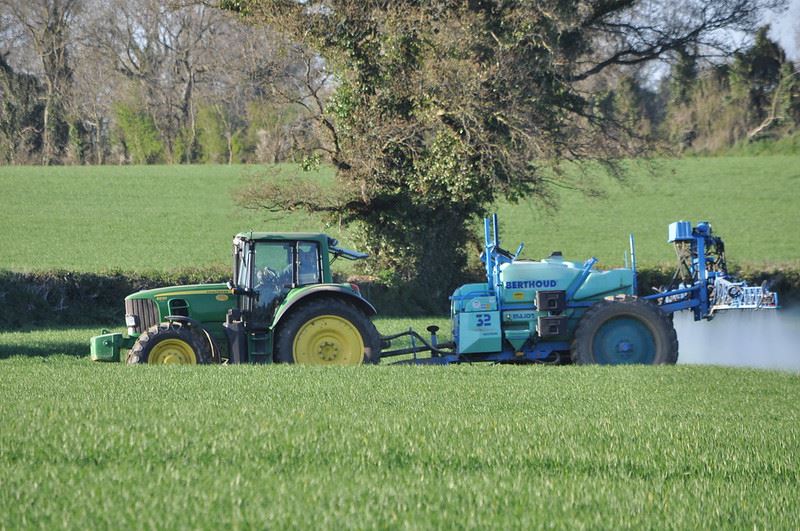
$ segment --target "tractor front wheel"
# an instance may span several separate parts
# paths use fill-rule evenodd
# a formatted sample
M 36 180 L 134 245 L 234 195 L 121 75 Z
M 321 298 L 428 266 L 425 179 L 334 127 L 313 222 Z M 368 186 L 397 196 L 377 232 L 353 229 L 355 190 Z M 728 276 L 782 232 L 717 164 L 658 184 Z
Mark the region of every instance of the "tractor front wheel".
M 677 335 L 669 317 L 653 304 L 646 301 L 630 297 L 620 300 L 603 300 L 588 309 L 580 321 L 576 330 L 571 350 L 572 360 L 579 364 L 676 364 L 678 355 L 678 346 Z
M 176 365 L 190 365 L 207 363 L 213 358 L 210 344 L 201 336 L 200 332 L 191 329 L 178 323 L 162 323 L 149 329 L 139 337 L 127 357 L 127 364 Z
M 363 363 L 378 363 L 380 355 L 380 337 L 374 325 L 362 311 L 343 300 L 334 298 L 322 298 L 305 303 L 288 315 L 278 328 L 275 339 L 275 361 L 283 363 L 293 363 L 313 365 L 357 365 Z

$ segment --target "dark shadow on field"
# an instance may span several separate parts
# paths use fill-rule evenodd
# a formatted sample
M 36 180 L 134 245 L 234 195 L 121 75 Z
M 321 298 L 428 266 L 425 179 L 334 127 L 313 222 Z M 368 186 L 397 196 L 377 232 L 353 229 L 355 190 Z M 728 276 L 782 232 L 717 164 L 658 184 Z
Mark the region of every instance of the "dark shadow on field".
M 15 356 L 47 357 L 61 355 L 80 357 L 88 356 L 90 347 L 88 337 L 83 340 L 76 339 L 70 340 L 58 340 L 37 342 L 34 344 L 26 344 L 22 340 L 16 343 L 8 342 L 4 342 L 0 343 L 0 361 Z

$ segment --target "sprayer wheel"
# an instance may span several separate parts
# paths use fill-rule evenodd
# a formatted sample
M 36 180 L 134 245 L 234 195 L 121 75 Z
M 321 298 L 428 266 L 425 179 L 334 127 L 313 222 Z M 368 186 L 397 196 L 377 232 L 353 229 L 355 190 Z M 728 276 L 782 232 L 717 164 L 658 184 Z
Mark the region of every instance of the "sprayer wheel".
M 670 318 L 653 304 L 633 297 L 627 297 L 621 300 L 603 300 L 590 307 L 580 321 L 576 330 L 571 349 L 572 361 L 579 364 L 676 364 L 678 356 L 678 344 L 677 335 Z

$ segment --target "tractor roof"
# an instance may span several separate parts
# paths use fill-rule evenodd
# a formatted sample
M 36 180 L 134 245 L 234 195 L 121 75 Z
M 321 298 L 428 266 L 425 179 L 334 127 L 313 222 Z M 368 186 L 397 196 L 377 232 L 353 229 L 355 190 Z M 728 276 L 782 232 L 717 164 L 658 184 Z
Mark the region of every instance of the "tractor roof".
M 325 241 L 331 240 L 326 234 L 318 233 L 294 232 L 260 232 L 250 231 L 239 233 L 235 236 L 235 239 L 253 241 L 280 240 L 287 241 L 302 240 Z
M 349 260 L 360 260 L 368 257 L 369 254 L 338 247 L 338 240 L 321 233 L 289 232 L 272 233 L 251 231 L 237 234 L 234 238 L 234 244 L 238 245 L 239 242 L 282 241 L 315 241 L 327 247 L 327 251 L 338 257 L 342 257 Z

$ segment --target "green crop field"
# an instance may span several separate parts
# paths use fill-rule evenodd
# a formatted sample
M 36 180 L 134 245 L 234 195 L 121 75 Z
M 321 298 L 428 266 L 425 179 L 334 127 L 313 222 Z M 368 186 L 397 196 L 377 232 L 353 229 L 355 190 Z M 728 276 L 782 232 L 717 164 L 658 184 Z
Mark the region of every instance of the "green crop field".
M 519 528 L 800 528 L 800 409 L 800 374 L 713 367 L 575 367 L 507 366 L 310 368 L 285 366 L 136 367 L 88 362 L 88 342 L 99 326 L 0 331 L 0 528 Z M 262 167 L 0 167 L 0 270 L 155 271 L 228 264 L 231 234 L 243 229 L 324 230 L 350 244 L 349 235 L 302 214 L 266 217 L 236 207 L 231 194 Z M 567 189 L 560 192 L 557 212 L 535 204 L 499 205 L 503 242 L 511 249 L 524 239 L 528 257 L 536 258 L 558 249 L 577 261 L 594 254 L 606 265 L 621 265 L 629 231 L 636 232 L 640 264 L 672 263 L 674 253 L 666 243 L 666 224 L 677 219 L 710 219 L 725 238 L 731 262 L 753 266 L 800 266 L 800 156 L 690 159 L 636 167 L 625 184 L 597 176 L 608 196 L 596 200 Z M 375 324 L 384 334 L 438 323 L 448 339 L 447 319 L 381 319 Z M 286 165 L 282 172 L 330 184 L 330 170 L 308 175 Z
M 6 167 L 0 167 L 0 189 L 4 191 L 0 213 L 0 269 L 25 270 L 64 269 L 78 271 L 100 271 L 113 268 L 130 271 L 175 269 L 216 264 L 228 264 L 232 236 L 238 231 L 272 227 L 276 230 L 315 230 L 320 224 L 302 215 L 284 215 L 267 223 L 261 213 L 246 211 L 235 206 L 232 195 L 253 173 L 267 173 L 268 169 L 243 166 L 202 166 Z M 330 180 L 330 173 L 310 174 L 291 166 L 279 168 L 285 173 L 311 179 Z
M 232 194 L 254 174 L 274 175 L 276 169 L 238 166 L 178 166 L 108 167 L 0 167 L 0 188 L 3 192 L 0 213 L 0 267 L 19 271 L 57 269 L 81 271 L 123 270 L 128 271 L 177 269 L 194 266 L 227 265 L 231 235 L 240 230 L 323 230 L 349 244 L 351 239 L 336 226 L 325 227 L 319 219 L 298 213 L 268 216 L 236 207 Z M 559 249 L 568 257 L 580 261 L 594 255 L 606 266 L 621 265 L 629 232 L 635 233 L 640 264 L 672 264 L 675 255 L 666 241 L 667 223 L 680 219 L 712 221 L 717 231 L 725 237 L 731 262 L 742 265 L 799 265 L 800 231 L 800 156 L 702 158 L 641 164 L 633 168 L 624 184 L 605 177 L 593 177 L 595 184 L 607 190 L 606 198 L 592 198 L 575 191 L 560 190 L 556 212 L 530 202 L 497 205 L 501 218 L 501 236 L 506 247 L 515 248 L 520 241 L 526 242 L 525 256 L 537 259 Z M 279 168 L 284 176 L 329 182 L 331 170 L 308 174 L 291 165 Z M 483 234 L 476 221 L 475 235 Z
M 800 454 L 800 377 L 790 374 L 705 367 L 522 367 L 508 366 L 311 368 L 262 366 L 158 368 L 92 364 L 84 358 L 24 356 L 0 361 L 0 528 L 490 528 L 494 529 L 561 528 L 754 528 L 797 529 L 800 524 L 800 470 L 797 465 Z

